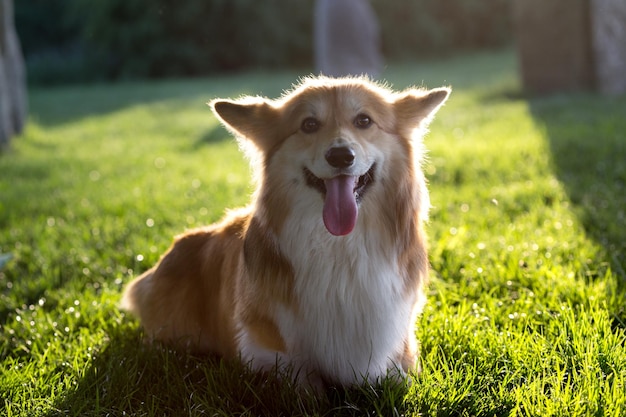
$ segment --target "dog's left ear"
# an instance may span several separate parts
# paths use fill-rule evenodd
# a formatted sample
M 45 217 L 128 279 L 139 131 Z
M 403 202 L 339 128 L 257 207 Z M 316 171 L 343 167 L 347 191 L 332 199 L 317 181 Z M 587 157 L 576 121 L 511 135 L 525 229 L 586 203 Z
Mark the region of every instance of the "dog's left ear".
M 262 151 L 267 151 L 272 147 L 277 139 L 276 128 L 279 120 L 279 112 L 268 100 L 258 97 L 247 97 L 242 99 L 233 101 L 234 100 L 217 99 L 208 103 L 215 114 L 229 130 L 239 138 L 244 138 L 252 142 Z
M 412 130 L 418 128 L 426 128 L 439 108 L 445 103 L 451 91 L 449 88 L 442 87 L 430 90 L 409 89 L 399 94 L 393 105 L 397 123 L 398 130 Z

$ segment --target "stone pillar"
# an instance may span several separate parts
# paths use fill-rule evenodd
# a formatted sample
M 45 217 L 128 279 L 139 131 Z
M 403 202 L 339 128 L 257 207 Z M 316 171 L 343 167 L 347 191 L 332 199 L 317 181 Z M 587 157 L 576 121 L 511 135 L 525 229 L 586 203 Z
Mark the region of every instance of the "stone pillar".
M 626 0 L 591 0 L 591 21 L 594 59 L 595 63 L 595 78 L 597 90 L 605 94 L 614 95 L 626 93 Z

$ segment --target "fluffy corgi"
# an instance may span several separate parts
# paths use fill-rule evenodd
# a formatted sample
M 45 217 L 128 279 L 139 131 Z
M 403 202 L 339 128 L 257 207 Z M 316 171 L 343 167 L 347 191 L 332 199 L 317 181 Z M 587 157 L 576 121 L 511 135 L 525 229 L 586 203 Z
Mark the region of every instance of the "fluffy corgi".
M 422 137 L 430 120 L 451 93 L 447 87 L 428 90 L 412 88 L 398 93 L 364 78 L 343 78 L 309 77 L 276 100 L 257 97 L 211 101 L 210 106 L 226 128 L 234 134 L 252 159 L 257 185 L 250 207 L 229 213 L 220 223 L 180 235 L 155 266 L 130 283 L 124 293 L 123 306 L 139 317 L 148 337 L 185 349 L 241 359 L 260 372 L 278 366 L 295 370 L 295 378 L 306 386 L 347 385 L 374 382 L 389 374 L 417 369 L 418 350 L 414 325 L 425 301 L 424 287 L 429 269 L 423 224 L 429 208 L 429 198 L 420 163 L 423 155 Z

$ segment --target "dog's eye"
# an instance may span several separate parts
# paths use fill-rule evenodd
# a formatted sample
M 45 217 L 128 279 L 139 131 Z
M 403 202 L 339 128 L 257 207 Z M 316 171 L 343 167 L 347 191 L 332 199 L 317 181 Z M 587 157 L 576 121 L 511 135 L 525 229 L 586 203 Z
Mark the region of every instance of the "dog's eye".
M 307 117 L 309 118 L 304 119 L 301 125 L 301 130 L 305 133 L 314 133 L 320 129 L 321 125 L 320 121 L 312 117 Z
M 372 121 L 371 117 L 365 114 L 361 114 L 357 115 L 353 122 L 356 128 L 365 129 L 370 127 L 372 123 Z

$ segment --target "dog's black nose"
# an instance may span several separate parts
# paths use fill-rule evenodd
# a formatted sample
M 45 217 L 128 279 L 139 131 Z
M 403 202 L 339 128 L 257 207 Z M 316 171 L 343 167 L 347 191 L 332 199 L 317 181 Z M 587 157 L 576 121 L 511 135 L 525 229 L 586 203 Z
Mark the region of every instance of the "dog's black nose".
M 336 168 L 345 168 L 349 167 L 354 163 L 355 157 L 355 153 L 353 149 L 349 147 L 345 146 L 339 147 L 332 147 L 326 152 L 325 157 L 328 163 L 332 166 Z

